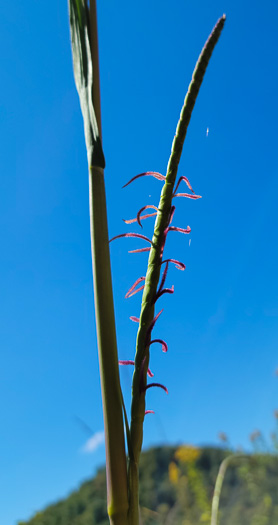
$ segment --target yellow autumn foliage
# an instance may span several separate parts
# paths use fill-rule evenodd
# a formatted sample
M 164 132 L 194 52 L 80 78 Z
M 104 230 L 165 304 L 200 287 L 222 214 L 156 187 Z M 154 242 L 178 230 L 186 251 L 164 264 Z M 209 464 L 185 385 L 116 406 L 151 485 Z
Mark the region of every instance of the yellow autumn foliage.
M 200 455 L 200 450 L 196 447 L 192 445 L 184 445 L 180 447 L 179 447 L 175 453 L 175 459 L 182 463 L 191 463 L 196 461 Z
M 179 471 L 178 467 L 175 462 L 171 462 L 169 465 L 169 479 L 171 483 L 175 485 L 178 483 L 179 475 Z

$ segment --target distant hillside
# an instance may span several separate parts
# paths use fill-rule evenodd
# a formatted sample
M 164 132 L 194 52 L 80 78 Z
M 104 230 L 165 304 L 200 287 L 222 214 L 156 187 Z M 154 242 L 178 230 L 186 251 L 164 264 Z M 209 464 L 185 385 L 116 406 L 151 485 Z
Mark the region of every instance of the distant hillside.
M 210 505 L 219 465 L 227 453 L 221 449 L 211 448 L 198 449 L 190 446 L 180 447 L 160 447 L 151 449 L 142 454 L 140 469 L 140 497 L 142 520 L 142 525 L 193 525 L 210 524 Z M 247 460 L 234 461 L 234 466 L 229 467 L 225 480 L 221 497 L 220 525 L 278 525 L 278 457 L 269 455 L 256 455 Z M 43 511 L 39 512 L 28 522 L 19 522 L 18 525 L 109 525 L 106 510 L 106 490 L 105 469 L 97 471 L 95 478 L 82 484 L 80 488 L 66 499 L 48 507 Z

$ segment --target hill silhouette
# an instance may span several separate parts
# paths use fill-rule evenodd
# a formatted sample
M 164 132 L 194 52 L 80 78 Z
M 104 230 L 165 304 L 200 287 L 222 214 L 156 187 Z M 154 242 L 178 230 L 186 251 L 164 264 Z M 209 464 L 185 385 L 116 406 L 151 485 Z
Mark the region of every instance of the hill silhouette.
M 140 500 L 142 525 L 193 525 L 210 523 L 210 507 L 216 478 L 221 461 L 227 456 L 227 451 L 219 448 L 200 448 L 185 445 L 178 447 L 168 446 L 156 447 L 142 453 L 140 465 Z M 220 503 L 220 525 L 278 525 L 278 459 L 276 455 L 264 454 L 254 454 L 243 460 L 235 459 L 227 472 L 223 486 Z M 94 478 L 85 482 L 67 498 L 56 503 L 39 512 L 28 521 L 20 521 L 17 525 L 109 525 L 106 510 L 106 486 L 105 469 L 101 468 Z

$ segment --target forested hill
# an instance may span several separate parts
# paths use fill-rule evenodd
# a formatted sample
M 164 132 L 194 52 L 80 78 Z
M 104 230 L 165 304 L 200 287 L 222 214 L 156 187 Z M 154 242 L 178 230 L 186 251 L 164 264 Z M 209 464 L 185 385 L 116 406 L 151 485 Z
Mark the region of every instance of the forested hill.
M 185 445 L 180 447 L 162 447 L 150 449 L 142 454 L 141 463 L 140 497 L 142 520 L 143 525 L 205 525 L 210 523 L 210 508 L 214 485 L 220 463 L 227 453 L 221 449 L 211 448 L 198 449 L 194 447 Z M 255 455 L 245 459 L 234 459 L 226 474 L 221 497 L 220 525 L 278 525 L 278 457 L 270 455 Z M 106 491 L 105 470 L 100 469 L 94 479 L 87 481 L 67 498 L 40 511 L 28 522 L 18 522 L 18 525 L 108 525 L 106 510 Z

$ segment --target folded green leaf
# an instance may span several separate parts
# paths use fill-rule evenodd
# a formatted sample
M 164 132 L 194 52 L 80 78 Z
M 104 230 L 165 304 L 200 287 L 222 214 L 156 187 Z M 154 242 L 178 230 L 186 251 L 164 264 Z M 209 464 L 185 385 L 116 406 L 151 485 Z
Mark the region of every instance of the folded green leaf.
M 70 27 L 74 75 L 76 85 L 80 100 L 80 103 L 84 121 L 84 128 L 88 159 L 89 165 L 104 168 L 105 161 L 95 111 L 93 104 L 93 67 L 91 53 L 89 23 L 89 14 L 86 0 L 68 0 L 69 7 Z

